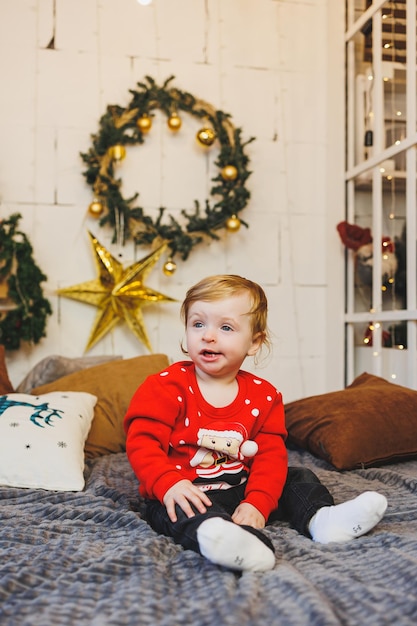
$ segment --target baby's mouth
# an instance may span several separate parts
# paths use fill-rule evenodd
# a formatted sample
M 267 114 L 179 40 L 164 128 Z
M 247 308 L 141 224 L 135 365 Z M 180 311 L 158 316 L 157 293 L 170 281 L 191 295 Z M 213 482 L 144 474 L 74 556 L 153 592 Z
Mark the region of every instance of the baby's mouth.
M 219 353 L 217 352 L 212 351 L 208 350 L 202 350 L 201 354 L 206 357 L 214 357 L 219 355 Z

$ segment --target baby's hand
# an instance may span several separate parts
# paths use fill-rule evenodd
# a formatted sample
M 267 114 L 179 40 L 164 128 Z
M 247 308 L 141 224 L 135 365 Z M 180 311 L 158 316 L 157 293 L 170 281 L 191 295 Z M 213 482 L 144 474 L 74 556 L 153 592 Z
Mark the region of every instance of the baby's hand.
M 197 487 L 190 481 L 184 478 L 172 486 L 164 495 L 163 502 L 167 510 L 168 515 L 172 522 L 177 522 L 177 516 L 175 510 L 175 504 L 178 504 L 187 516 L 192 518 L 195 514 L 189 503 L 194 505 L 200 513 L 206 513 L 206 506 L 211 506 L 211 502 L 204 492 Z
M 265 527 L 265 519 L 261 513 L 254 506 L 249 503 L 243 502 L 236 508 L 232 516 L 232 521 L 240 525 L 246 525 L 255 528 L 261 529 Z

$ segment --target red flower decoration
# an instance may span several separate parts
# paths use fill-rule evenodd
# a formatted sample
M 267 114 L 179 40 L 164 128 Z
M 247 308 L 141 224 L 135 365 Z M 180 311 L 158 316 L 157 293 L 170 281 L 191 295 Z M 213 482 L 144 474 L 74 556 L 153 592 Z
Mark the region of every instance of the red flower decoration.
M 346 247 L 355 251 L 364 245 L 372 242 L 372 237 L 370 228 L 363 228 L 357 225 L 343 221 L 338 224 L 337 227 L 340 237 Z

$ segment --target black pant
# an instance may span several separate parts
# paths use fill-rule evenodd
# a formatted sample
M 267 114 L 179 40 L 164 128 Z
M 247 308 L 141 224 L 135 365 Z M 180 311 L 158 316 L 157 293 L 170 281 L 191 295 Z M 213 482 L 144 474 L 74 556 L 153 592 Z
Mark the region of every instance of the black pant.
M 233 513 L 236 508 L 244 498 L 245 484 L 225 490 L 216 490 L 205 492 L 212 502 L 206 513 L 201 514 L 193 507 L 196 517 L 188 518 L 179 506 L 176 506 L 177 522 L 173 523 L 168 516 L 165 506 L 156 500 L 146 500 L 146 518 L 151 527 L 157 532 L 173 538 L 176 543 L 180 544 L 185 548 L 200 553 L 197 537 L 197 530 L 200 524 L 208 518 L 221 517 L 230 521 Z M 321 507 L 334 505 L 333 498 L 327 489 L 310 469 L 300 467 L 289 467 L 287 479 L 277 509 L 273 511 L 267 521 L 267 525 L 276 521 L 288 521 L 296 530 L 309 537 L 308 524 L 312 517 Z M 254 534 L 273 550 L 272 544 L 262 531 L 244 526 L 248 531 Z

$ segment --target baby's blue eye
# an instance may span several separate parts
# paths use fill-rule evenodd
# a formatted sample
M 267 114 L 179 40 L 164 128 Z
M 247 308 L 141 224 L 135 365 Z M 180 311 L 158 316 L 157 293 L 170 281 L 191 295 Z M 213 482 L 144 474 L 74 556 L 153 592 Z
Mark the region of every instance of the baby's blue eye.
M 195 322 L 194 325 L 194 327 L 199 328 L 200 328 L 204 325 L 200 322 Z
M 228 331 L 232 331 L 232 328 L 228 325 L 224 325 L 220 328 L 223 330 Z

